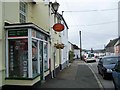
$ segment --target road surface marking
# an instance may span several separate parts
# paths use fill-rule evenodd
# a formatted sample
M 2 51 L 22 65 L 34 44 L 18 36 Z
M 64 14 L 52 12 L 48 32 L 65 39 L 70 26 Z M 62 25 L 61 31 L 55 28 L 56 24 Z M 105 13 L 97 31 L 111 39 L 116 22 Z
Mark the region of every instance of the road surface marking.
M 104 90 L 104 88 L 102 84 L 99 79 L 95 73 L 89 65 L 93 66 L 91 64 L 87 65 L 89 64 L 85 63 L 90 69 L 92 72 L 97 81 L 98 84 L 101 90 Z

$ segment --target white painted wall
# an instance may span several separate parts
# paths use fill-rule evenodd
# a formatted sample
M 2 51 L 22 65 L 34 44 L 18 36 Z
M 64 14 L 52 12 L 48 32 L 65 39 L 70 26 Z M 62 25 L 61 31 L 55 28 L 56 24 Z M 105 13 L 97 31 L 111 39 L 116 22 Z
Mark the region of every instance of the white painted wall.
M 63 23 L 65 22 L 61 22 L 64 24 L 65 28 L 61 33 L 61 43 L 63 43 L 65 47 L 61 50 L 61 64 L 65 64 L 64 68 L 68 63 L 68 55 L 69 51 L 68 44 L 68 30 L 65 24 Z
M 68 50 L 71 51 L 72 50 L 72 46 L 70 42 L 68 42 Z
M 75 54 L 74 59 L 79 58 L 80 58 L 80 50 L 78 49 L 74 49 L 74 56 Z

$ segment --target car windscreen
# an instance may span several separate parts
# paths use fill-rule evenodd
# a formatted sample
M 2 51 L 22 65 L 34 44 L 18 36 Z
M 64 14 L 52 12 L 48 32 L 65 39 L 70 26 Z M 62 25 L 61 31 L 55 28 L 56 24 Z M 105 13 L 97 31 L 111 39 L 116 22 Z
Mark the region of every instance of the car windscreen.
M 116 64 L 117 62 L 120 58 L 116 57 L 111 57 L 107 58 L 104 58 L 103 60 L 103 64 L 106 65 L 112 64 Z
M 94 54 L 88 54 L 88 57 L 94 57 Z

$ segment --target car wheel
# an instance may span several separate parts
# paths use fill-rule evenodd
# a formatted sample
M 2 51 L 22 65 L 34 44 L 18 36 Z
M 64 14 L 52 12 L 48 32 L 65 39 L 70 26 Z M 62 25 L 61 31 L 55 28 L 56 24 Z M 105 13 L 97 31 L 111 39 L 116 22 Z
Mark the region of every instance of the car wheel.
M 118 90 L 114 80 L 113 78 L 113 82 L 115 90 Z

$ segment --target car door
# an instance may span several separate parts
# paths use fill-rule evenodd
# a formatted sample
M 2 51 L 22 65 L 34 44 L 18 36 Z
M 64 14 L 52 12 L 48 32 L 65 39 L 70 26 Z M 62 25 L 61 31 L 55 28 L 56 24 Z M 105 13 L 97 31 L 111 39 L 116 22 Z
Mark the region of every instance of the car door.
M 100 59 L 98 63 L 98 69 L 101 74 L 102 72 L 103 62 L 102 61 L 104 60 Z
M 117 88 L 118 86 L 118 90 L 120 90 L 120 61 L 118 61 L 118 64 L 116 69 L 115 70 L 117 73 L 118 78 L 117 76 L 118 80 L 117 78 L 118 81 L 117 86 L 118 84 Z
M 115 88 L 118 88 L 116 89 L 120 90 L 120 62 L 119 60 L 117 64 L 116 64 L 114 69 L 112 73 L 113 78 L 115 86 Z

